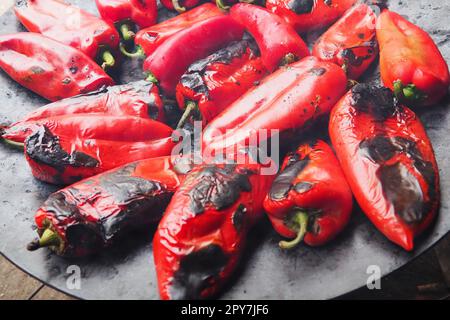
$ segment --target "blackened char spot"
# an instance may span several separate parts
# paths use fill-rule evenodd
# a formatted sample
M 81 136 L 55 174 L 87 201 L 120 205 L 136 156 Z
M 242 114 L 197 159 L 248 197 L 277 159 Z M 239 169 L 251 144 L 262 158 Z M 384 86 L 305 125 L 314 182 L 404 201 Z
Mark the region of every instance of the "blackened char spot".
M 361 83 L 356 85 L 352 89 L 352 104 L 358 111 L 371 114 L 375 119 L 381 121 L 395 114 L 399 108 L 391 90 L 385 87 L 381 87 L 368 84 Z
M 353 66 L 361 66 L 364 61 L 371 58 L 372 56 L 373 51 L 371 53 L 370 50 L 374 50 L 375 49 L 367 49 L 368 54 L 367 55 L 363 55 L 355 54 L 355 50 L 359 49 L 358 47 L 356 48 L 350 48 L 343 50 L 342 55 L 343 59 Z M 366 47 L 368 46 L 372 48 L 376 45 L 375 44 L 371 42 L 366 45 Z
M 223 169 L 215 165 L 205 166 L 201 171 L 196 173 L 195 179 L 197 183 L 189 193 L 192 211 L 196 214 L 202 213 L 207 205 L 213 205 L 216 210 L 221 210 L 226 208 L 235 203 L 239 197 L 241 192 L 247 192 L 251 191 L 251 185 L 248 176 L 253 173 L 246 171 L 237 171 L 235 165 L 226 165 Z
M 97 167 L 99 163 L 98 160 L 82 152 L 75 151 L 70 154 L 63 150 L 59 142 L 59 138 L 51 133 L 45 126 L 41 126 L 38 130 L 26 139 L 25 143 L 27 155 L 34 161 L 53 167 L 62 172 L 67 166 L 78 167 Z
M 301 183 L 297 183 L 294 187 L 295 192 L 299 193 L 299 194 L 308 192 L 310 190 L 314 187 L 314 184 L 309 182 L 299 182 Z
M 80 217 L 80 213 L 78 207 L 74 204 L 67 201 L 64 193 L 60 191 L 51 194 L 44 204 L 42 208 L 44 210 L 47 212 L 51 212 L 55 218 L 59 221 L 63 221 L 68 218 L 76 217 L 76 218 Z
M 289 9 L 297 14 L 304 14 L 311 13 L 313 9 L 315 4 L 315 0 L 291 0 L 287 5 Z
M 309 70 L 310 73 L 317 76 L 321 76 L 325 74 L 327 70 L 325 68 L 321 68 L 318 67 L 314 68 L 313 68 Z
M 364 153 L 366 157 L 377 163 L 383 163 L 388 160 L 392 158 L 398 150 L 389 137 L 381 135 L 379 135 L 370 139 L 366 139 L 361 142 L 359 147 Z
M 169 289 L 169 293 L 172 300 L 201 299 L 201 292 L 213 284 L 211 283 L 219 279 L 219 274 L 227 265 L 229 258 L 218 245 L 210 245 L 197 251 L 193 252 L 186 256 L 181 260 L 179 269 L 175 274 Z
M 246 207 L 242 204 L 240 204 L 232 216 L 232 222 L 238 233 L 239 232 L 242 230 L 244 219 L 245 214 L 247 211 Z
M 297 154 L 295 154 L 289 158 L 288 164 L 284 170 L 277 176 L 273 183 L 269 193 L 269 197 L 274 200 L 282 200 L 287 197 L 289 192 L 293 186 L 292 184 L 295 178 L 305 169 L 309 162 L 309 158 L 307 157 L 301 160 L 299 159 Z

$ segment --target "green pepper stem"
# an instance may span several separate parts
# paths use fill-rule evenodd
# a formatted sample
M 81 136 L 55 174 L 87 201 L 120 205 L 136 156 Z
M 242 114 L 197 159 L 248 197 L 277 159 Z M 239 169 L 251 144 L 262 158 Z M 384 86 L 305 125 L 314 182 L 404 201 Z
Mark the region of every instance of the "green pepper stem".
M 307 231 L 308 219 L 308 214 L 302 211 L 298 211 L 294 213 L 294 214 L 291 221 L 295 226 L 297 230 L 297 234 L 296 238 L 291 241 L 280 241 L 279 244 L 280 248 L 285 249 L 291 249 L 298 245 L 303 239 Z
M 146 58 L 145 53 L 142 47 L 138 45 L 137 47 L 136 45 L 136 50 L 133 52 L 128 52 L 126 49 L 124 44 L 122 42 L 119 47 L 122 54 L 127 57 L 132 58 Z
M 186 104 L 185 109 L 185 111 L 182 116 L 180 120 L 177 125 L 177 129 L 179 129 L 183 127 L 187 121 L 198 108 L 198 104 L 192 101 L 188 101 Z
M 402 80 L 396 80 L 393 85 L 394 89 L 394 93 L 398 100 L 402 101 L 406 99 L 406 100 L 411 101 L 413 102 L 422 100 L 426 98 L 426 95 L 422 92 L 413 84 L 404 85 L 401 81 Z
M 122 23 L 119 28 L 120 34 L 123 40 L 127 42 L 132 41 L 135 37 L 135 32 L 131 30 L 129 25 L 126 23 Z
M 292 53 L 287 53 L 283 58 L 280 64 L 281 66 L 288 65 L 296 61 L 297 60 L 296 56 Z
M 4 139 L 3 137 L 4 142 L 10 146 L 15 148 L 22 149 L 24 148 L 24 143 L 16 142 L 8 139 Z
M 225 1 L 223 0 L 216 0 L 216 4 L 218 8 L 225 11 L 231 8 L 230 7 L 230 6 L 225 4 Z
M 172 5 L 173 3 L 174 8 L 177 12 L 182 13 L 186 11 L 186 8 L 180 5 L 179 0 L 172 0 Z
M 154 74 L 150 72 L 147 72 L 148 75 L 147 76 L 145 80 L 149 82 L 151 82 L 155 84 L 159 83 L 158 82 L 158 81 Z
M 61 241 L 57 233 L 54 231 L 50 229 L 46 229 L 43 233 L 40 238 L 33 241 L 28 244 L 27 249 L 30 251 L 34 251 L 40 248 L 52 246 L 59 246 Z
M 115 59 L 111 52 L 107 50 L 102 53 L 102 58 L 103 62 L 101 66 L 104 70 L 114 67 L 115 63 Z

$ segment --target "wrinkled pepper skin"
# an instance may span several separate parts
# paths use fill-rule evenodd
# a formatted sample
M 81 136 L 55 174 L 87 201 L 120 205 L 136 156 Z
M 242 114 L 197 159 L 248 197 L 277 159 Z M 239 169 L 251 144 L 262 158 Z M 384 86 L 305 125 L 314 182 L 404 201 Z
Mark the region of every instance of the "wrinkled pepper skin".
M 56 253 L 63 256 L 80 257 L 96 253 L 113 244 L 117 238 L 126 236 L 127 232 L 137 229 L 141 229 L 159 221 L 173 194 L 177 190 L 189 168 L 181 166 L 169 157 L 161 157 L 134 162 L 115 169 L 81 181 L 52 194 L 34 216 L 40 238 L 30 243 L 29 249 L 34 250 L 44 247 L 48 247 Z
M 4 131 L 15 130 L 13 128 L 48 118 L 61 116 L 94 114 L 98 115 L 127 116 L 132 116 L 157 120 L 163 122 L 165 121 L 164 105 L 159 93 L 159 89 L 153 84 L 144 80 L 122 85 L 101 88 L 100 90 L 61 100 L 36 109 L 25 116 L 19 121 L 7 127 Z
M 20 22 L 31 32 L 40 33 L 47 37 L 62 43 L 73 47 L 83 52 L 92 59 L 98 61 L 105 62 L 102 56 L 104 52 L 111 53 L 114 57 L 116 54 L 120 38 L 118 33 L 113 26 L 99 18 L 77 7 L 66 3 L 60 0 L 22 0 L 16 2 L 15 13 Z
M 432 147 L 424 128 L 418 117 L 408 108 L 395 103 L 392 93 L 389 89 L 360 84 L 356 86 L 336 105 L 331 114 L 329 130 L 331 139 L 342 168 L 355 197 L 361 208 L 378 229 L 390 240 L 409 251 L 413 249 L 414 239 L 429 226 L 436 216 L 440 199 L 439 173 Z
M 47 127 L 43 126 L 25 139 L 25 155 L 34 177 L 44 182 L 60 185 L 67 185 L 75 182 L 123 165 L 127 163 L 150 158 L 170 155 L 175 145 L 171 137 L 161 138 L 143 141 L 126 141 L 108 140 L 93 138 L 81 138 L 66 136 L 56 136 Z
M 189 119 L 202 120 L 204 126 L 229 105 L 237 99 L 249 89 L 255 86 L 268 73 L 258 55 L 258 50 L 253 41 L 243 40 L 231 44 L 225 48 L 218 51 L 209 56 L 194 63 L 188 69 L 183 75 L 176 89 L 176 96 L 179 107 L 185 112 L 180 122 L 178 127 L 182 127 L 183 123 Z
M 333 23 L 358 1 L 356 0 L 266 0 L 266 8 L 283 18 L 288 23 L 295 28 L 298 33 L 305 33 L 305 32 L 326 27 Z
M 448 66 L 438 48 L 431 37 L 423 30 L 399 15 L 388 10 L 384 10 L 378 18 L 376 32 L 380 48 L 380 71 L 383 84 L 393 90 L 399 100 L 408 105 L 428 106 L 437 103 L 447 94 L 450 83 L 450 79 Z
M 160 295 L 163 300 L 196 299 L 204 299 L 215 295 L 226 282 L 235 269 L 242 254 L 249 229 L 262 217 L 262 203 L 274 176 L 259 175 L 260 165 L 209 164 L 197 166 L 189 173 L 173 197 L 159 225 L 153 241 L 153 250 Z
M 210 3 L 205 3 L 193 9 L 169 19 L 148 28 L 142 29 L 136 34 L 135 41 L 136 46 L 140 49 L 141 53 L 147 56 L 151 54 L 163 43 L 174 35 L 185 29 L 190 27 L 196 23 L 203 21 L 215 16 L 221 16 L 225 14 L 216 6 Z
M 161 4 L 166 8 L 169 10 L 176 11 L 180 13 L 186 12 L 188 10 L 192 8 L 193 8 L 199 4 L 200 0 L 161 0 Z
M 334 64 L 320 61 L 312 56 L 282 68 L 265 78 L 260 85 L 250 90 L 221 113 L 205 128 L 203 135 L 203 145 L 204 154 L 222 156 L 248 146 L 248 141 L 261 129 L 268 133 L 266 139 L 271 137 L 278 130 L 281 137 L 285 139 L 305 129 L 318 118 L 327 115 L 336 102 L 345 94 L 347 83 L 347 79 L 343 69 Z
M 0 67 L 13 79 L 23 86 L 31 90 L 37 94 L 51 101 L 55 101 L 97 90 L 105 86 L 115 85 L 113 80 L 98 65 L 82 52 L 76 49 L 45 37 L 36 33 L 27 32 L 0 36 Z
M 318 39 L 313 48 L 312 54 L 323 61 L 327 61 L 335 63 L 343 67 L 347 72 L 348 78 L 356 80 L 361 76 L 376 58 L 378 54 L 378 47 L 376 39 L 376 23 L 377 17 L 373 10 L 366 4 L 359 4 L 350 9 Z
M 186 29 L 185 29 L 174 35 L 163 43 L 150 55 L 146 59 L 144 63 L 144 71 L 150 75 L 149 80 L 157 81 L 164 94 L 174 97 L 176 92 L 176 86 L 181 77 L 190 65 L 196 61 L 209 55 L 225 46 L 230 42 L 242 39 L 244 28 L 229 16 L 217 16 L 197 23 Z
M 264 208 L 275 230 L 285 238 L 295 239 L 289 242 L 285 241 L 280 242 L 280 247 L 287 249 L 292 248 L 303 240 L 307 244 L 311 246 L 321 246 L 332 240 L 345 228 L 351 216 L 353 202 L 351 190 L 347 183 L 339 163 L 330 146 L 321 140 L 312 143 L 301 145 L 295 152 L 288 155 L 284 161 L 281 171 L 277 176 L 264 202 Z
M 230 11 L 231 17 L 243 25 L 255 39 L 261 52 L 261 57 L 265 67 L 271 72 L 278 68 L 281 65 L 289 64 L 306 56 L 310 55 L 309 49 L 302 39 L 291 26 L 283 21 L 283 19 L 264 8 L 254 5 L 246 3 L 240 3 L 233 6 Z

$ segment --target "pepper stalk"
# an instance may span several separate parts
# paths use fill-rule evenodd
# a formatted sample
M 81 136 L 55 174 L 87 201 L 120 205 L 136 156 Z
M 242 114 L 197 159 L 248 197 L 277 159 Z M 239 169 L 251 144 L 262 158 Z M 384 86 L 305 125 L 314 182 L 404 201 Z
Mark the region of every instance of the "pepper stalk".
M 290 241 L 279 241 L 279 245 L 281 249 L 291 249 L 297 246 L 303 239 L 307 232 L 308 220 L 308 215 L 305 211 L 298 210 L 293 212 L 293 213 L 290 217 L 289 224 L 293 230 L 297 232 L 296 238 Z

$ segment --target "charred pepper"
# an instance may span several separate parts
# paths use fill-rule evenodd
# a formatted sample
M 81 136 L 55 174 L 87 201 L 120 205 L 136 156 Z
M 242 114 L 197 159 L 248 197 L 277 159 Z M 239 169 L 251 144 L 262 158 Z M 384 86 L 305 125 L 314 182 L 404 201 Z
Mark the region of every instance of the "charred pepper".
M 218 51 L 207 57 L 196 62 L 189 67 L 186 73 L 184 73 L 176 89 L 176 95 L 178 103 L 181 109 L 185 111 L 178 125 L 181 128 L 188 119 L 193 118 L 197 120 L 202 120 L 204 125 L 207 123 L 249 89 L 257 84 L 267 73 L 258 54 L 258 50 L 253 41 L 243 40 L 231 44 L 225 48 Z
M 281 171 L 275 179 L 269 192 L 264 201 L 264 207 L 276 231 L 282 236 L 294 239 L 290 241 L 280 241 L 280 248 L 289 249 L 294 247 L 302 241 L 311 246 L 320 246 L 334 239 L 346 226 L 350 218 L 352 210 L 352 194 L 338 161 L 329 145 L 322 141 L 318 141 L 308 144 L 303 144 L 293 153 L 288 155 L 284 161 Z
M 378 18 L 376 31 L 378 40 L 380 47 L 380 69 L 381 75 L 384 85 L 392 89 L 399 100 L 407 104 L 420 105 L 429 106 L 441 100 L 447 94 L 450 83 L 450 79 L 448 66 L 438 48 L 431 37 L 423 30 L 396 13 L 392 12 L 388 10 L 384 10 Z
M 25 32 L 20 34 L 0 35 L 0 67 L 12 78 L 20 84 L 41 96 L 51 101 L 55 101 L 97 90 L 105 86 L 114 85 L 114 81 L 100 67 L 81 51 L 36 33 Z
M 358 84 L 334 108 L 331 115 L 329 129 L 332 142 L 345 175 L 355 197 L 361 208 L 378 229 L 389 239 L 409 251 L 413 249 L 414 238 L 426 229 L 435 218 L 439 204 L 440 193 L 438 169 L 432 147 L 424 128 L 418 117 L 409 108 L 397 104 L 389 88 L 374 87 L 364 84 Z

